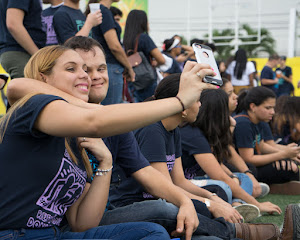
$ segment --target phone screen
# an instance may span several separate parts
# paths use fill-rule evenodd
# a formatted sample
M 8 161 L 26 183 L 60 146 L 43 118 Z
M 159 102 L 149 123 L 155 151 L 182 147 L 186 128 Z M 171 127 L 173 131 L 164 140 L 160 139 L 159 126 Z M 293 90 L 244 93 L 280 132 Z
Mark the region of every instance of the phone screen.
M 215 76 L 206 76 L 204 79 L 205 83 L 206 82 L 220 86 L 224 83 L 223 82 L 216 62 L 212 51 L 208 46 L 200 44 L 194 43 L 192 46 L 195 53 L 196 58 L 198 63 L 202 63 L 209 64 L 213 70 L 216 74 Z

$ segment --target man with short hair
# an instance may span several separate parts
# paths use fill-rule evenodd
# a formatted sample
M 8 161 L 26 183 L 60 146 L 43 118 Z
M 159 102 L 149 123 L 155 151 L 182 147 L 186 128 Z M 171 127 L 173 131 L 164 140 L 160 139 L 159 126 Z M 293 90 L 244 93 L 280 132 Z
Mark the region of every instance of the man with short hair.
M 277 78 L 273 69 L 274 68 L 278 65 L 279 57 L 277 54 L 273 54 L 275 55 L 271 55 L 268 60 L 261 72 L 261 76 L 260 77 L 261 81 L 261 85 L 271 89 L 272 90 L 276 93 L 277 93 L 278 89 L 278 78 Z

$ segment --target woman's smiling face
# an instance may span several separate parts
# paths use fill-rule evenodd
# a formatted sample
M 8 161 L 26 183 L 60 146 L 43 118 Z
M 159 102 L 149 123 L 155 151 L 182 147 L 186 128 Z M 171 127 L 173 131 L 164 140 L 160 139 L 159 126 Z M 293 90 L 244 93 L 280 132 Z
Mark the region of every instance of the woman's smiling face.
M 85 101 L 88 101 L 88 96 L 91 85 L 91 80 L 86 72 L 87 68 L 85 63 L 78 53 L 73 50 L 67 50 L 56 60 L 55 65 L 49 75 L 44 75 L 46 83 L 47 83 L 61 90 Z

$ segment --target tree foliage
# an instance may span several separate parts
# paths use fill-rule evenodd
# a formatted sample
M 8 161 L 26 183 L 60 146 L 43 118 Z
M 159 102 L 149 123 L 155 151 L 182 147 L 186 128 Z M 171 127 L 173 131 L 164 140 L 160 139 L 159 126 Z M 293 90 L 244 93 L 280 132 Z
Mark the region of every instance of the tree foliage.
M 274 51 L 275 45 L 275 41 L 272 37 L 270 32 L 266 28 L 261 28 L 261 40 L 259 44 L 246 45 L 240 44 L 239 47 L 245 49 L 247 53 L 248 57 L 253 57 L 253 58 L 257 57 L 262 53 L 274 54 L 276 52 Z M 231 55 L 232 57 L 232 53 L 234 46 L 227 45 L 229 46 L 217 46 L 217 59 L 219 60 L 224 59 L 228 59 Z M 247 24 L 243 24 L 241 29 L 249 35 L 255 35 L 257 36 L 246 38 L 239 38 L 243 42 L 249 42 L 249 41 L 253 42 L 258 40 L 257 35 L 258 31 L 253 29 Z M 235 34 L 233 29 L 227 29 L 219 30 L 213 29 L 213 37 L 220 36 L 234 36 Z M 228 39 L 216 39 L 213 43 L 224 43 L 228 42 Z M 204 37 L 208 37 L 207 33 Z M 239 36 L 243 36 L 240 33 Z

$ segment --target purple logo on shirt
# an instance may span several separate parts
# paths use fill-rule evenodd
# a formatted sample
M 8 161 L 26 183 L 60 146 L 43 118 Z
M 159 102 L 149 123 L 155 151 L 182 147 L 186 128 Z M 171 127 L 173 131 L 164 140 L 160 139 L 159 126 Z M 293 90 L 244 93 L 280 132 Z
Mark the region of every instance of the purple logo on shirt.
M 171 172 L 174 166 L 175 162 L 175 154 L 171 154 L 173 155 L 166 155 L 167 164 L 169 172 Z
M 38 211 L 36 218 L 30 217 L 27 223 L 27 227 L 42 227 L 54 225 L 59 225 L 62 219 L 62 217 L 70 206 L 80 197 L 84 189 L 86 182 L 86 173 L 76 166 L 71 159 L 68 153 L 66 153 L 62 160 L 60 167 L 56 175 L 49 184 L 42 195 L 36 203 L 39 206 L 47 212 Z
M 47 34 L 47 38 L 46 45 L 53 45 L 58 44 L 58 42 L 57 38 L 53 25 L 53 16 L 42 16 L 43 29 Z

